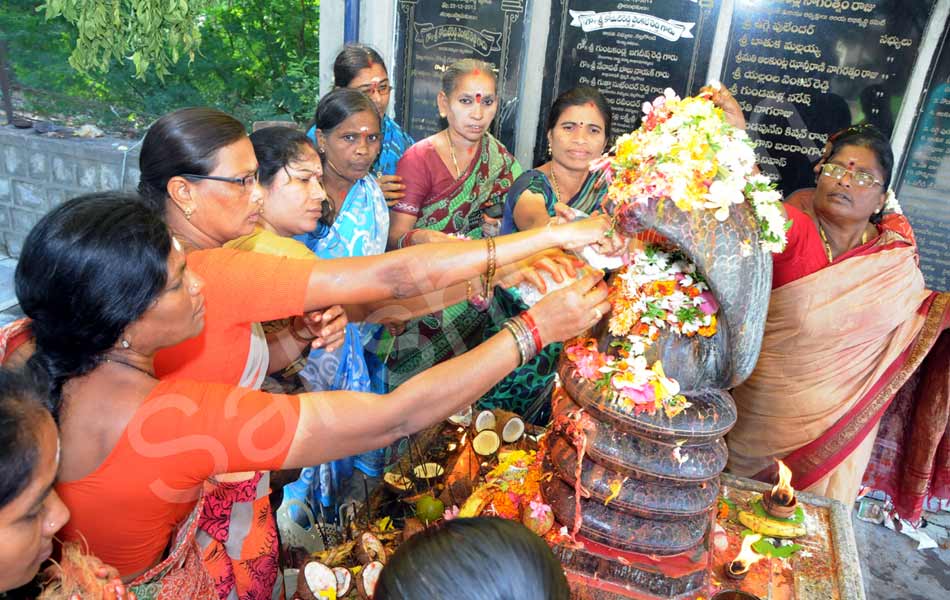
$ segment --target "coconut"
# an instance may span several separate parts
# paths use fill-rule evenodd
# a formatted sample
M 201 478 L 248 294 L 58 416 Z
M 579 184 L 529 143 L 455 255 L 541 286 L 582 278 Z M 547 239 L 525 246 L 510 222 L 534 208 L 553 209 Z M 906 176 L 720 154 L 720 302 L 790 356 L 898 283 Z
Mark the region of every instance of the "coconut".
M 369 532 L 364 532 L 360 537 L 355 549 L 357 559 L 364 565 L 373 561 L 386 562 L 386 549 L 382 542 L 373 534 Z
M 336 578 L 336 582 L 337 597 L 341 598 L 347 594 L 352 587 L 352 575 L 350 571 L 343 567 L 334 567 L 333 572 Z
M 479 455 L 485 457 L 490 456 L 498 451 L 500 444 L 500 439 L 497 433 L 491 429 L 485 429 L 477 434 L 472 441 L 473 450 Z
M 384 474 L 383 478 L 385 482 L 390 488 L 399 493 L 403 493 L 409 491 L 412 487 L 412 482 L 409 478 L 395 472 L 389 472 Z
M 336 576 L 334 571 L 319 561 L 313 560 L 304 565 L 300 570 L 298 575 L 297 594 L 302 600 L 319 600 L 326 596 L 321 596 L 321 592 L 325 592 L 329 590 L 335 591 L 338 589 Z
M 439 464 L 430 462 L 415 466 L 413 469 L 413 474 L 419 479 L 433 479 L 439 477 L 444 474 L 444 468 Z
M 357 578 L 357 587 L 361 598 L 367 599 L 371 600 L 374 596 L 379 577 L 383 568 L 383 564 L 377 561 L 375 561 L 366 565 Z
M 452 424 L 465 427 L 469 427 L 471 425 L 473 417 L 473 406 L 469 406 L 461 411 L 449 417 L 448 420 Z
M 496 424 L 496 419 L 494 413 L 490 410 L 484 410 L 479 413 L 475 419 L 475 431 L 480 432 L 494 428 Z
M 554 515 L 552 510 L 549 505 L 536 503 L 536 508 L 532 507 L 530 502 L 526 502 L 522 508 L 522 523 L 532 531 L 542 537 L 552 529 L 554 524 Z
M 516 414 L 511 412 L 496 409 L 494 413 L 496 420 L 496 424 L 494 429 L 504 443 L 514 443 L 521 439 L 525 431 L 525 427 L 523 419 Z

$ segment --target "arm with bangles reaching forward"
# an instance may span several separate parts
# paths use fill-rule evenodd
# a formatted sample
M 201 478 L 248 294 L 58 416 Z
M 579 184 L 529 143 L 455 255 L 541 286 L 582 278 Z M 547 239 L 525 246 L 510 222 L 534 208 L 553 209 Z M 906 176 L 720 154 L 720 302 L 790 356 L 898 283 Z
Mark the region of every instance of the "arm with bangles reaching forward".
M 599 275 L 592 274 L 545 297 L 513 323 L 480 345 L 464 354 L 424 371 L 386 395 L 351 392 L 326 392 L 300 395 L 300 419 L 283 467 L 290 468 L 315 464 L 385 446 L 402 437 L 436 423 L 475 401 L 512 370 L 530 358 L 530 353 L 549 343 L 567 340 L 590 328 L 609 310 L 606 286 Z

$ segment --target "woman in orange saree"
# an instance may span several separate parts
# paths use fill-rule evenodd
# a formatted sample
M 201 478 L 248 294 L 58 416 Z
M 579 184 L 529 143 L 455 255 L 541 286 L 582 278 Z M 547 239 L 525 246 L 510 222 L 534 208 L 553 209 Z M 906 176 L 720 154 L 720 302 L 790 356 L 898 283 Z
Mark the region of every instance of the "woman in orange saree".
M 947 460 L 947 429 L 950 340 L 939 336 L 950 324 L 950 295 L 927 291 L 919 267 L 912 229 L 887 191 L 893 159 L 888 140 L 874 129 L 848 129 L 834 139 L 826 160 L 820 165 L 815 189 L 796 192 L 785 205 L 791 224 L 786 251 L 774 256 L 773 289 L 760 357 L 752 376 L 733 391 L 739 413 L 738 423 L 728 438 L 730 472 L 767 480 L 773 476 L 776 459 L 781 459 L 792 469 L 794 486 L 851 504 L 857 497 L 877 439 L 880 447 L 868 483 L 891 494 L 902 517 L 917 519 L 924 496 L 950 493 L 950 472 Z M 906 399 L 893 405 L 903 387 Z M 914 392 L 927 391 L 913 402 Z

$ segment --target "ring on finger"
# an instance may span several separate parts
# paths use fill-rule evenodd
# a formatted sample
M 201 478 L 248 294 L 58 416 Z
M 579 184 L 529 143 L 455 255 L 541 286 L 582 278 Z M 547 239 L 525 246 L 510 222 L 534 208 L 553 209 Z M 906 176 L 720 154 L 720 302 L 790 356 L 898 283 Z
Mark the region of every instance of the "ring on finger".
M 603 314 L 599 308 L 600 307 L 595 307 L 594 310 L 594 314 L 596 322 L 598 322 L 602 320 Z

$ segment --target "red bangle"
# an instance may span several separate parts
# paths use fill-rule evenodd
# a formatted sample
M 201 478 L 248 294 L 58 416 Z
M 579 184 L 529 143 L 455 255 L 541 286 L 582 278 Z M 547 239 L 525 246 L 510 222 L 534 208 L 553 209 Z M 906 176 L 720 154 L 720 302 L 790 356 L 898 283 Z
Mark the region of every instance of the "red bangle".
M 528 327 L 534 340 L 536 353 L 540 353 L 543 348 L 542 340 L 536 323 L 531 315 L 526 310 L 520 314 L 520 316 Z
M 399 238 L 396 246 L 400 249 L 405 248 L 411 246 L 411 240 L 415 232 L 419 230 L 414 228 L 409 231 Z

